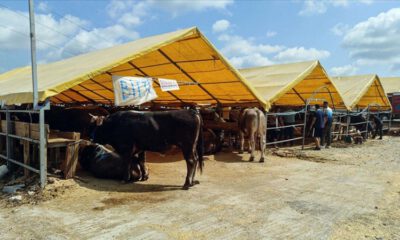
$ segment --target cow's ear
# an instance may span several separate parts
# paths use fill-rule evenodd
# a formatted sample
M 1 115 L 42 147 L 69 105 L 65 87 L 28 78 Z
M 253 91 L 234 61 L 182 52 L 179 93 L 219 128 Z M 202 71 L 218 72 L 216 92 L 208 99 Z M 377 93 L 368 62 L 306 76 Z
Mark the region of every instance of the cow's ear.
M 98 121 L 97 120 L 99 117 L 89 113 L 89 115 L 91 118 L 90 123 L 94 123 Z

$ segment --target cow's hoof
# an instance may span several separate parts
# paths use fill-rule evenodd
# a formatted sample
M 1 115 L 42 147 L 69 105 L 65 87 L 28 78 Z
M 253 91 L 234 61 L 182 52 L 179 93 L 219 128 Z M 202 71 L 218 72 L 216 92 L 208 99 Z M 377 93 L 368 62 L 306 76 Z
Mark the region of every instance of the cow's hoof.
M 249 162 L 253 162 L 254 161 L 254 157 L 250 157 Z
M 264 162 L 264 158 L 262 158 L 258 161 L 261 163 L 263 163 Z
M 146 175 L 144 176 L 139 180 L 142 181 L 146 181 L 150 178 L 148 177 L 150 176 Z
M 243 151 L 241 150 L 237 153 L 242 154 L 243 154 Z
M 200 183 L 200 181 L 196 180 L 194 180 L 192 186 L 195 185 L 201 184 Z
M 247 154 L 251 154 L 251 150 L 246 151 L 249 153 Z
M 139 178 L 134 178 L 129 182 L 133 182 L 131 183 L 141 181 L 141 179 Z
M 182 188 L 182 190 L 189 190 L 190 186 L 186 185 L 185 184 Z

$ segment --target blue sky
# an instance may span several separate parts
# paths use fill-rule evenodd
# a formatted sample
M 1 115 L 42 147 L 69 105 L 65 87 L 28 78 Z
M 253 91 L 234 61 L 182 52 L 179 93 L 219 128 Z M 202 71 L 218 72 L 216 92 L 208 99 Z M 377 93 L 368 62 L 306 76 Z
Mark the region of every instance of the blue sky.
M 361 0 L 305 0 L 269 1 L 199 0 L 195 1 L 167 0 L 87 1 L 59 1 L 55 0 L 43 1 L 35 0 L 38 42 L 38 60 L 42 63 L 55 61 L 63 58 L 133 40 L 142 37 L 158 34 L 196 25 L 230 61 L 238 68 L 319 59 L 331 75 L 347 75 L 376 73 L 381 76 L 400 76 L 400 0 L 387 1 Z M 0 72 L 30 64 L 27 9 L 27 0 L 0 0 Z

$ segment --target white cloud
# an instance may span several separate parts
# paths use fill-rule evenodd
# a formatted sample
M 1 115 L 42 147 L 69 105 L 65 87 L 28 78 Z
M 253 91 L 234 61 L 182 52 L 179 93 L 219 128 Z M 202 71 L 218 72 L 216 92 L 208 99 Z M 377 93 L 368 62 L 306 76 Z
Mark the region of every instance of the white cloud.
M 135 31 L 127 28 L 123 25 L 117 24 L 102 28 L 95 28 L 89 31 L 82 30 L 79 26 L 83 26 L 89 29 L 89 24 L 86 20 L 70 15 L 66 15 L 58 19 L 50 14 L 36 14 L 35 18 L 36 22 L 37 46 L 39 57 L 38 61 L 45 62 L 56 60 L 91 51 L 101 48 L 107 47 L 130 40 L 138 38 L 139 34 Z M 29 25 L 27 19 L 20 15 L 28 16 L 28 12 L 14 12 L 0 7 L 0 24 L 7 27 L 0 27 L 0 51 L 19 50 L 28 50 L 30 46 L 29 33 Z
M 361 1 L 361 3 L 369 5 L 373 3 L 373 0 L 359 0 L 360 3 Z
M 254 66 L 262 66 L 271 65 L 274 63 L 268 57 L 264 56 L 259 53 L 250 53 L 252 54 L 241 56 L 236 56 L 229 58 L 230 62 L 235 66 L 238 68 Z
M 240 36 L 236 35 L 225 34 L 221 34 L 217 39 L 225 44 L 224 45 L 221 50 L 223 54 L 227 56 L 233 65 L 240 68 L 244 67 L 265 65 L 269 65 L 273 63 L 268 55 L 274 54 L 281 51 L 286 47 L 278 45 L 261 44 L 255 43 L 255 40 L 251 38 L 244 38 Z
M 333 6 L 338 7 L 347 7 L 349 5 L 349 1 L 347 0 L 332 0 L 334 1 L 330 1 Z
M 227 56 L 231 63 L 235 66 L 239 68 L 255 66 L 264 66 L 278 63 L 299 61 L 308 60 L 324 59 L 330 56 L 329 52 L 324 50 L 320 50 L 313 48 L 295 47 L 289 48 L 282 45 L 274 45 L 259 43 L 258 44 L 254 38 L 245 38 L 241 36 L 232 34 L 221 34 L 217 39 L 223 43 L 221 50 L 224 55 Z
M 80 31 L 75 37 L 71 39 L 67 42 L 59 49 L 51 51 L 47 54 L 47 58 L 51 60 L 66 57 L 68 57 L 71 53 L 75 55 L 98 49 L 106 48 L 118 44 L 123 43 L 127 39 L 136 39 L 140 36 L 137 32 L 129 30 L 121 25 L 113 25 L 108 27 L 102 28 L 93 28 L 90 32 L 84 31 Z M 103 40 L 99 40 L 99 37 L 104 37 L 107 36 L 107 41 Z
M 229 5 L 233 3 L 233 0 L 195 0 L 191 1 L 179 0 L 146 0 L 142 1 L 136 0 L 112 0 L 107 6 L 107 13 L 111 18 L 117 20 L 121 24 L 128 26 L 136 26 L 145 22 L 145 17 L 155 17 L 155 13 L 154 10 L 158 9 L 174 16 L 193 11 L 197 12 L 210 9 L 225 10 Z
M 302 10 L 299 13 L 299 15 L 304 16 L 316 15 L 325 13 L 327 10 L 327 6 L 326 1 L 316 0 L 306 0 L 304 2 Z
M 108 15 L 119 23 L 129 27 L 141 25 L 144 21 L 143 18 L 148 15 L 148 12 L 153 4 L 148 1 L 144 1 L 138 2 L 131 0 L 121 1 L 123 0 L 113 0 L 106 7 Z
M 331 75 L 336 76 L 350 76 L 356 74 L 359 68 L 353 65 L 349 64 L 350 65 L 347 65 L 336 67 L 331 68 L 330 73 L 331 71 Z
M 309 48 L 309 49 L 302 47 L 293 47 L 280 52 L 274 57 L 274 60 L 284 63 L 287 62 L 304 61 L 309 60 L 315 60 L 328 58 L 330 56 L 330 52 L 325 50 L 320 50 L 313 48 Z
M 268 31 L 266 34 L 267 37 L 270 38 L 271 38 L 277 35 L 277 32 L 273 31 Z
M 350 28 L 350 26 L 346 24 L 340 23 L 336 24 L 332 29 L 331 27 L 331 31 L 334 35 L 341 36 L 342 36 L 347 33 Z
M 253 39 L 249 38 L 247 39 L 240 36 L 234 35 L 224 34 L 217 38 L 221 41 L 226 42 L 225 46 L 222 48 L 222 52 L 228 55 L 245 55 L 255 53 L 268 54 L 275 53 L 281 51 L 284 47 L 279 45 L 259 44 L 255 43 Z
M 209 9 L 214 9 L 225 10 L 229 5 L 233 4 L 234 0 L 194 0 L 190 1 L 180 0 L 167 0 L 169 1 L 161 0 L 149 0 L 147 1 L 153 4 L 157 7 L 173 14 L 174 15 L 178 15 L 181 13 L 192 11 L 201 11 Z
M 228 20 L 222 19 L 223 20 L 219 20 L 214 23 L 212 27 L 213 32 L 222 32 L 227 30 L 230 26 L 230 22 Z
M 373 0 L 305 0 L 303 3 L 302 9 L 299 11 L 299 15 L 304 16 L 320 15 L 325 13 L 328 9 L 330 6 L 337 7 L 347 7 L 351 4 L 358 3 L 369 5 L 373 3 Z
M 75 22 L 81 25 L 86 25 L 87 22 L 71 15 L 67 15 L 58 20 L 49 14 L 36 14 L 35 18 L 37 25 L 36 23 L 37 44 L 38 50 L 45 50 L 51 47 L 49 44 L 58 46 L 67 40 L 67 36 L 74 36 L 79 31 L 79 27 L 71 22 Z M 14 12 L 0 7 L 0 23 L 5 26 L 0 28 L 0 49 L 25 49 L 29 48 L 29 31 L 28 12 Z M 26 16 L 25 19 L 22 15 Z M 61 31 L 64 35 L 60 34 Z M 41 42 L 44 41 L 48 44 Z
M 39 2 L 39 3 L 37 7 L 38 10 L 42 12 L 47 12 L 49 11 L 49 7 L 47 3 L 48 2 L 44 2 L 43 1 Z
M 386 65 L 393 70 L 397 68 L 400 64 L 400 46 L 399 42 L 400 38 L 400 8 L 394 8 L 386 12 L 380 13 L 377 17 L 372 17 L 364 21 L 357 24 L 346 32 L 343 38 L 343 47 L 348 50 L 351 58 L 355 59 L 358 65 Z

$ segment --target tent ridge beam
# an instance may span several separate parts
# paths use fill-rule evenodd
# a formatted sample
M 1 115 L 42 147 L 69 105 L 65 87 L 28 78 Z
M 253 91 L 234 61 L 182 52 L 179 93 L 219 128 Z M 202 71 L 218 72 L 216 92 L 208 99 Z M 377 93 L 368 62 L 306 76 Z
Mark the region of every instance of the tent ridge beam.
M 150 76 L 147 74 L 141 69 L 131 62 L 128 62 L 129 66 L 130 65 L 145 76 Z M 177 100 L 183 103 L 184 101 L 182 100 L 173 93 L 169 91 L 167 92 Z M 157 81 L 154 81 L 159 87 L 160 85 Z
M 220 104 L 220 101 L 207 90 L 191 76 L 175 62 L 165 53 L 160 49 L 157 50 L 169 61 L 178 69 L 186 76 L 192 81 L 195 83 L 197 83 L 200 88 L 212 98 L 218 103 Z
M 217 59 L 211 58 L 213 59 L 208 59 L 192 60 L 176 61 L 176 63 L 189 63 L 200 62 L 215 61 L 219 61 L 219 59 Z M 171 64 L 171 62 L 165 62 L 167 63 L 152 64 L 154 65 L 141 66 L 140 68 L 142 69 L 154 67 L 163 66 Z M 132 70 L 130 69 L 122 69 L 120 70 L 113 71 L 110 73 L 113 73 L 118 72 Z

